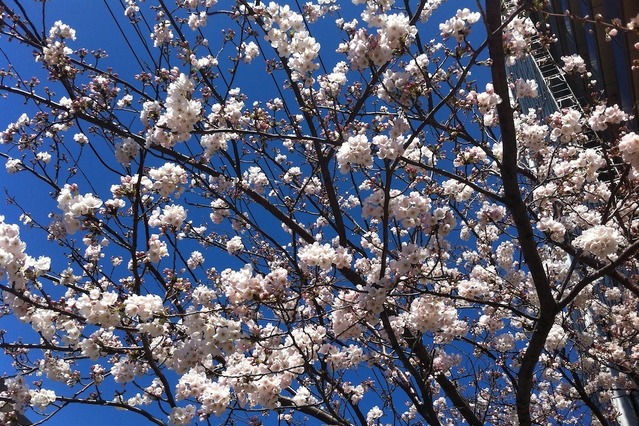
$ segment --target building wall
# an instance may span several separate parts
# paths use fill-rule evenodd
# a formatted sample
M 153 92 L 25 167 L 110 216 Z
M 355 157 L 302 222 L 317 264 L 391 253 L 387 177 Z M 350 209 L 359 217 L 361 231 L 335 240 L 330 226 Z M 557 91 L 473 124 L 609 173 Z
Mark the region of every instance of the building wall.
M 597 84 L 593 87 L 588 87 L 582 79 L 568 78 L 575 94 L 585 105 L 595 99 L 605 100 L 609 104 L 617 103 L 625 111 L 635 116 L 634 127 L 639 124 L 639 104 L 637 100 L 639 93 L 639 70 L 632 71 L 633 62 L 639 64 L 639 51 L 633 47 L 639 40 L 639 33 L 619 31 L 616 36 L 607 38 L 607 27 L 602 24 L 595 24 L 564 16 L 564 12 L 568 10 L 576 17 L 589 17 L 594 20 L 600 14 L 604 23 L 618 19 L 624 25 L 639 14 L 639 0 L 550 0 L 549 9 L 553 14 L 546 19 L 542 16 L 537 17 L 540 23 L 546 23 L 559 40 L 550 49 L 555 60 L 560 63 L 560 57 L 576 53 L 584 58 Z

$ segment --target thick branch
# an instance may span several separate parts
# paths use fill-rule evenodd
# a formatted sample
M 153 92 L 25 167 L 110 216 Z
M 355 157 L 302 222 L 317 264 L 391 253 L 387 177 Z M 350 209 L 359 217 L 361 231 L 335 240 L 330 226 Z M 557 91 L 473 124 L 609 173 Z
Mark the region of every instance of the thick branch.
M 535 369 L 549 332 L 553 325 L 556 309 L 556 305 L 541 258 L 537 250 L 533 229 L 519 186 L 517 162 L 518 149 L 512 109 L 509 102 L 509 91 L 506 72 L 505 55 L 502 38 L 501 0 L 486 0 L 486 17 L 489 36 L 489 51 L 492 62 L 491 71 L 495 93 L 501 97 L 502 101 L 497 107 L 503 145 L 503 159 L 500 169 L 502 177 L 505 199 L 505 203 L 509 210 L 517 230 L 519 245 L 533 282 L 539 302 L 539 316 L 529 344 L 524 354 L 519 372 L 516 397 L 519 422 L 523 426 L 532 425 L 530 409 L 531 397 Z

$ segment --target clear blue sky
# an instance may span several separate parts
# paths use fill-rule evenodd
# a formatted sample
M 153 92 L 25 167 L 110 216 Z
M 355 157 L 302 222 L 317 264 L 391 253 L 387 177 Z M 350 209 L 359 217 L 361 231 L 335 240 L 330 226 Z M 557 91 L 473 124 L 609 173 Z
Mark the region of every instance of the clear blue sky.
M 105 61 L 124 77 L 129 77 L 137 72 L 136 63 L 125 44 L 125 40 L 115 25 L 103 1 L 95 0 L 55 0 L 46 3 L 47 13 L 45 24 L 47 31 L 53 22 L 59 19 L 68 24 L 77 31 L 77 41 L 73 43 L 73 47 L 102 48 L 111 56 Z M 120 426 L 148 424 L 146 420 L 139 416 L 110 408 L 76 405 L 59 413 L 47 424 L 57 426 L 75 425 L 110 426 L 116 423 Z M 29 209 L 42 209 L 43 201 L 41 193 L 25 190 L 32 180 L 23 178 L 20 174 L 8 177 L 3 166 L 0 172 L 0 187 L 7 187 L 11 193 L 18 196 L 21 203 Z M 0 107 L 3 112 L 0 116 L 0 126 L 3 130 L 8 123 L 15 120 L 25 108 L 20 100 L 16 98 L 0 100 Z M 23 238 L 29 246 L 29 253 L 33 255 L 49 254 L 56 259 L 55 246 L 42 244 L 42 234 L 31 234 L 24 232 Z M 0 39 L 0 45 L 21 70 L 19 64 L 32 62 L 32 57 L 16 56 L 18 52 L 25 52 L 23 48 L 17 49 L 14 43 L 7 43 L 6 39 Z M 466 6 L 473 7 L 475 3 L 470 1 L 455 1 L 440 10 L 436 16 L 446 18 L 450 17 L 456 9 Z M 253 80 L 251 75 L 236 82 L 248 93 L 258 94 L 260 90 L 260 81 Z M 7 222 L 17 222 L 19 213 L 16 209 L 7 207 L 3 202 L 0 206 L 0 214 L 7 216 Z M 24 326 L 14 326 L 5 319 L 0 320 L 0 327 L 9 329 L 11 334 L 21 334 Z M 121 23 L 125 23 L 119 2 L 108 1 Z M 322 54 L 324 58 L 331 58 L 332 52 L 337 46 L 336 42 L 323 46 Z M 41 3 L 26 1 L 29 13 L 34 8 L 39 8 Z M 3 364 L 8 359 L 0 355 L 0 371 L 5 371 L 10 367 Z M 333 35 L 329 30 L 324 34 L 314 34 L 320 41 Z M 220 28 L 205 28 L 204 31 L 218 31 Z M 436 29 L 437 19 L 433 19 L 432 24 Z M 351 2 L 343 2 L 343 6 L 347 7 Z M 327 66 L 332 67 L 333 62 L 328 61 Z M 327 28 L 333 28 L 331 23 L 327 23 Z M 40 25 L 40 20 L 36 19 L 36 25 Z M 52 200 L 47 204 L 54 205 Z M 32 420 L 38 420 L 32 416 Z

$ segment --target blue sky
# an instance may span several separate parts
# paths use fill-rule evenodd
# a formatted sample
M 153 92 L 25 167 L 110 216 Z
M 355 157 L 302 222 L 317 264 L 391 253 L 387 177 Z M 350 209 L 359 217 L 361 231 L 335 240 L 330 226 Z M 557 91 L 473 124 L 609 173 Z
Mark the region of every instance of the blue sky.
M 113 67 L 122 77 L 129 78 L 138 71 L 135 60 L 126 46 L 124 38 L 115 25 L 104 2 L 96 0 L 54 0 L 46 3 L 47 11 L 45 26 L 48 30 L 52 23 L 59 19 L 68 24 L 77 31 L 77 41 L 72 43 L 73 47 L 85 47 L 91 49 L 103 49 L 111 55 L 103 62 Z M 94 426 L 111 425 L 115 422 L 123 426 L 145 424 L 144 420 L 139 416 L 110 408 L 77 406 L 62 410 L 47 424 L 56 426 L 69 425 L 90 425 Z M 43 194 L 35 191 L 28 190 L 31 180 L 20 174 L 8 177 L 3 167 L 0 171 L 0 185 L 19 198 L 20 203 L 30 210 L 46 212 L 43 206 L 56 205 L 53 199 L 43 204 Z M 58 252 L 58 261 L 63 261 L 55 244 L 46 244 L 42 242 L 42 234 L 23 232 L 23 238 L 29 246 L 29 253 L 36 256 L 47 253 L 51 254 L 55 261 Z M 0 100 L 0 107 L 4 111 L 0 117 L 0 128 L 4 129 L 8 123 L 15 120 L 25 109 L 20 99 L 11 98 Z M 0 46 L 17 65 L 25 65 L 32 62 L 32 58 L 24 55 L 25 49 L 16 49 L 15 43 L 7 43 L 5 39 L 0 39 Z M 237 80 L 236 85 L 243 87 L 245 91 L 256 98 L 263 98 L 263 86 L 260 81 L 254 80 L 252 75 L 248 74 Z M 431 22 L 435 29 L 437 17 L 449 18 L 455 10 L 465 4 L 472 7 L 475 2 L 457 2 L 451 3 L 441 10 Z M 325 39 L 331 39 L 336 32 L 332 33 L 333 24 L 328 21 L 318 28 L 323 29 L 314 34 L 321 43 Z M 333 56 L 331 50 L 338 46 L 334 41 L 323 46 L 322 54 L 330 73 Z M 16 222 L 19 215 L 18 210 L 1 203 L 0 214 L 7 216 L 7 222 Z M 8 328 L 10 334 L 22 334 L 24 326 L 14 326 L 7 318 L 0 320 L 0 327 Z M 118 2 L 108 2 L 122 25 L 128 25 L 122 15 L 122 10 Z M 27 11 L 36 15 L 40 12 L 30 9 L 40 7 L 41 3 L 27 1 Z M 0 357 L 0 370 L 5 371 L 10 367 L 4 365 L 6 358 Z M 32 69 L 37 69 L 40 65 L 29 65 Z M 351 3 L 344 2 L 344 7 Z M 125 31 L 131 29 L 125 26 Z M 41 21 L 36 19 L 37 25 Z
M 131 77 L 137 70 L 131 54 L 124 46 L 124 39 L 114 23 L 104 2 L 97 0 L 54 0 L 46 3 L 47 11 L 45 22 L 46 31 L 56 20 L 61 20 L 77 31 L 77 41 L 72 43 L 73 47 L 85 47 L 89 49 L 102 49 L 108 52 L 109 56 L 105 62 L 124 76 Z M 66 407 L 52 417 L 46 424 L 53 426 L 111 426 L 115 424 L 122 426 L 149 424 L 146 420 L 138 415 L 109 407 L 76 404 L 70 407 Z M 34 183 L 31 177 L 25 174 L 6 175 L 3 160 L 0 172 L 0 186 L 3 192 L 0 207 L 0 214 L 5 216 L 8 223 L 17 223 L 21 212 L 14 206 L 6 206 L 4 199 L 4 189 L 17 198 L 22 206 L 31 211 L 39 211 L 44 214 L 55 207 L 55 200 L 48 197 L 47 193 L 32 187 Z M 21 237 L 27 244 L 29 254 L 36 256 L 44 254 L 52 257 L 54 265 L 62 265 L 66 263 L 57 244 L 47 242 L 41 232 L 31 232 L 23 226 Z M 4 37 L 0 39 L 0 45 L 15 65 L 18 70 L 38 70 L 40 65 L 34 63 L 29 51 L 13 42 L 9 43 Z M 0 100 L 0 128 L 5 129 L 8 123 L 16 120 L 22 112 L 32 113 L 32 106 L 25 107 L 22 101 L 16 97 Z M 11 318 L 0 318 L 0 328 L 7 329 L 7 340 L 22 335 L 28 341 L 37 341 L 37 338 L 29 327 L 17 322 Z M 27 12 L 39 17 L 41 3 L 28 0 L 24 2 Z M 122 24 L 126 22 L 119 2 L 108 2 Z M 0 372 L 9 371 L 8 358 L 0 354 Z M 32 413 L 28 416 L 32 422 L 41 420 Z M 37 26 L 41 22 L 39 18 L 35 20 Z M 1 67 L 6 66 L 3 58 Z

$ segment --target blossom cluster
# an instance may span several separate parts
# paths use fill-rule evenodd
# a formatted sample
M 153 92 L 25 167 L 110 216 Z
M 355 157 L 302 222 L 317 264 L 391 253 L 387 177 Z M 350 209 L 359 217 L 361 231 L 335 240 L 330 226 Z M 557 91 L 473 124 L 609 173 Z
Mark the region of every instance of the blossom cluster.
M 165 103 L 165 113 L 160 116 L 152 133 L 148 135 L 149 141 L 167 148 L 172 147 L 175 143 L 185 141 L 190 137 L 190 133 L 199 119 L 202 106 L 201 102 L 192 98 L 194 87 L 193 81 L 182 72 L 169 86 L 167 90 L 167 97 Z M 163 130 L 166 126 L 171 132 Z
M 287 64 L 293 72 L 293 81 L 303 79 L 311 72 L 318 68 L 319 64 L 315 62 L 319 54 L 320 48 L 320 44 L 310 34 L 304 27 L 302 15 L 295 12 L 288 5 L 282 6 L 272 2 L 265 8 L 265 12 L 268 17 L 265 23 L 264 29 L 268 32 L 266 36 L 272 47 L 276 49 L 278 54 L 282 58 L 287 58 Z
M 184 186 L 187 182 L 187 175 L 186 171 L 182 166 L 172 163 L 166 163 L 160 167 L 149 170 L 148 175 L 151 180 L 152 180 L 151 187 L 163 197 L 168 197 L 170 196 L 179 197 L 184 190 Z
M 618 147 L 620 152 L 621 152 L 623 161 L 631 165 L 635 171 L 635 175 L 639 169 L 639 136 L 634 132 L 629 132 L 621 137 Z
M 366 135 L 356 135 L 350 137 L 345 141 L 343 142 L 338 151 L 336 157 L 341 172 L 345 173 L 349 171 L 352 165 L 356 165 L 364 167 L 372 167 L 373 158 L 371 154 L 371 145 Z
M 628 120 L 628 114 L 621 110 L 617 104 L 611 106 L 601 105 L 597 105 L 588 119 L 588 123 L 592 130 L 597 131 L 602 131 L 607 129 L 612 124 L 619 124 Z
M 532 42 L 532 37 L 536 35 L 537 31 L 533 22 L 530 17 L 521 15 L 509 19 L 504 32 L 504 46 L 507 56 L 507 60 L 510 65 L 513 65 L 517 59 L 523 58 L 530 50 Z
M 472 25 L 479 21 L 480 15 L 478 12 L 472 12 L 467 8 L 462 9 L 458 9 L 455 16 L 444 22 L 439 25 L 442 37 L 445 39 L 453 37 L 460 44 L 469 33 Z
M 518 98 L 522 98 L 527 97 L 534 98 L 538 96 L 538 86 L 536 80 L 525 80 L 520 78 L 515 81 L 515 96 Z
M 622 235 L 615 229 L 605 225 L 596 225 L 584 231 L 573 243 L 578 247 L 600 259 L 605 260 L 616 254 L 619 248 L 624 242 Z
M 585 74 L 586 72 L 586 66 L 585 62 L 583 58 L 577 54 L 575 54 L 568 56 L 562 56 L 561 59 L 564 63 L 562 69 L 567 73 L 572 74 L 570 73 Z
M 495 108 L 502 101 L 501 97 L 495 93 L 492 83 L 486 83 L 486 90 L 483 92 L 470 91 L 466 96 L 466 101 L 472 105 L 476 105 L 480 113 L 484 115 L 483 123 L 487 126 L 491 126 L 497 124 Z
M 568 142 L 581 136 L 583 118 L 581 113 L 573 108 L 565 111 L 559 111 L 550 116 L 549 120 L 552 129 L 550 135 L 550 139 L 554 141 Z
M 42 50 L 42 54 L 37 57 L 48 67 L 55 68 L 64 75 L 72 74 L 72 68 L 69 64 L 69 55 L 73 52 L 66 44 L 65 40 L 76 40 L 76 31 L 68 25 L 60 21 L 56 21 L 50 30 L 46 41 L 46 45 Z
M 392 59 L 394 51 L 401 50 L 414 38 L 417 32 L 416 28 L 409 24 L 409 18 L 403 14 L 394 14 L 390 15 L 363 12 L 363 19 L 373 27 L 378 27 L 376 34 L 369 34 L 368 30 L 364 28 L 356 29 L 357 21 L 343 25 L 349 34 L 350 40 L 339 45 L 337 52 L 346 53 L 352 68 L 357 69 L 366 69 L 369 65 L 382 66 Z
M 537 152 L 546 146 L 548 142 L 547 139 L 549 135 L 549 127 L 545 124 L 541 124 L 534 109 L 527 114 L 520 114 L 515 116 L 515 125 L 517 128 L 520 144 L 533 152 Z
M 405 321 L 412 328 L 423 333 L 427 331 L 436 333 L 437 337 L 443 342 L 448 342 L 465 331 L 466 326 L 464 321 L 458 319 L 458 314 L 455 308 L 446 304 L 442 301 L 430 296 L 422 296 L 411 302 L 410 311 L 406 315 Z
M 325 271 L 329 271 L 334 264 L 338 268 L 346 268 L 350 266 L 352 258 L 351 254 L 343 248 L 339 247 L 337 249 L 328 244 L 321 244 L 318 242 L 312 243 L 314 244 L 304 246 L 299 250 L 298 255 L 302 264 L 313 267 L 313 266 L 317 266 Z
M 82 195 L 78 193 L 78 189 L 76 185 L 67 184 L 61 189 L 57 198 L 58 208 L 63 212 L 63 221 L 66 231 L 70 234 L 77 232 L 82 225 L 81 218 L 94 215 L 98 209 L 102 206 L 103 202 L 92 194 L 88 194 Z

